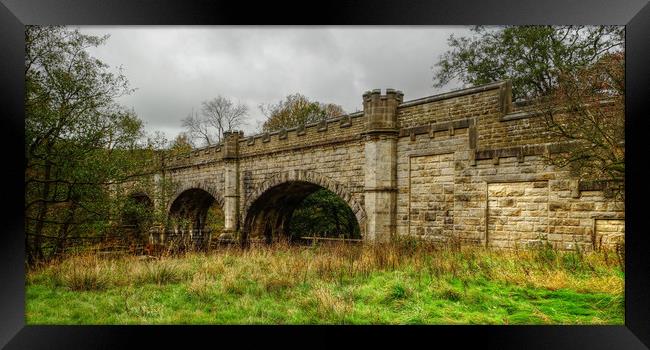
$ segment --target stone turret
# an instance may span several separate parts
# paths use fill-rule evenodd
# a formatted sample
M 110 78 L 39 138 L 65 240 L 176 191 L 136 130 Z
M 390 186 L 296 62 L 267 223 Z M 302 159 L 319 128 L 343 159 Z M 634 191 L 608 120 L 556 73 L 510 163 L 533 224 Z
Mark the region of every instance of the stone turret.
M 225 131 L 224 134 L 223 151 L 222 153 L 223 159 L 234 159 L 238 158 L 239 152 L 239 140 L 243 139 L 244 135 L 243 131 Z
M 396 113 L 397 106 L 403 101 L 403 92 L 388 88 L 385 95 L 381 95 L 380 89 L 374 89 L 363 94 L 363 99 L 364 115 L 366 116 L 368 123 L 367 133 L 387 133 L 397 132 L 398 127 Z
M 403 92 L 388 88 L 384 96 L 379 89 L 366 92 L 363 96 L 364 115 L 367 119 L 365 150 L 365 165 L 364 184 L 366 213 L 368 218 L 367 223 L 366 234 L 369 241 L 386 242 L 395 233 L 396 223 L 397 160 L 397 140 L 399 132 L 399 127 L 397 119 L 397 107 L 403 100 Z

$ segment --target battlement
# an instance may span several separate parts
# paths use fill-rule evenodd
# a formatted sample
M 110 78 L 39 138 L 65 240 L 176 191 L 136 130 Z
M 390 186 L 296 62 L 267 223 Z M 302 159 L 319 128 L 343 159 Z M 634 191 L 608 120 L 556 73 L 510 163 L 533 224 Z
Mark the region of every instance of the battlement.
M 402 91 L 393 89 L 388 87 L 385 94 L 381 95 L 381 89 L 374 89 L 366 92 L 362 95 L 364 102 L 368 102 L 384 100 L 394 100 L 399 103 L 403 103 L 403 97 L 404 95 Z
M 404 102 L 404 92 L 391 88 L 370 90 L 365 92 L 362 96 L 364 110 L 343 115 L 291 128 L 245 136 L 242 131 L 229 131 L 224 133 L 224 141 L 218 144 L 194 150 L 190 152 L 167 159 L 166 165 L 170 168 L 203 165 L 217 162 L 235 157 L 245 157 L 329 144 L 360 141 L 365 134 L 388 133 L 402 137 L 406 134 L 405 129 L 420 126 L 428 126 L 432 123 L 444 123 L 453 120 L 463 120 L 482 110 L 493 108 L 498 109 L 504 116 L 510 107 L 509 82 L 503 81 L 458 90 L 416 99 Z M 498 100 L 491 99 L 492 95 L 498 96 Z M 231 140 L 228 147 L 226 140 Z

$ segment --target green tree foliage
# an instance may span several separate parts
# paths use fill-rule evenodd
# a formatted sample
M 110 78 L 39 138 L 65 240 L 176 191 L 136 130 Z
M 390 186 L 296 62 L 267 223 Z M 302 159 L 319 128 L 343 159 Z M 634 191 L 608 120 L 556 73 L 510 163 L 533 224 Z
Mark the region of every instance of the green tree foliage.
M 267 119 L 262 126 L 262 130 L 268 132 L 275 131 L 284 128 L 290 128 L 305 124 L 316 122 L 328 118 L 335 117 L 346 113 L 341 106 L 333 104 L 326 104 L 310 100 L 302 94 L 297 93 L 288 96 L 284 99 L 275 104 L 263 105 L 258 106 Z
M 217 204 L 213 204 L 213 205 L 209 207 L 206 215 L 205 224 L 205 229 L 211 233 L 213 238 L 218 238 L 223 231 L 225 223 L 225 217 L 222 209 Z
M 154 149 L 140 146 L 139 141 L 143 136 L 142 121 L 132 112 L 115 103 L 115 99 L 131 92 L 126 78 L 120 71 L 112 72 L 109 66 L 89 55 L 85 49 L 103 44 L 108 38 L 87 35 L 61 26 L 26 26 L 26 45 L 25 68 L 26 85 L 25 102 L 25 219 L 28 261 L 32 262 L 47 255 L 60 251 L 68 238 L 101 232 L 118 218 L 121 199 L 111 195 L 111 186 L 128 181 L 155 168 L 157 164 Z
M 147 232 L 154 222 L 154 208 L 152 200 L 147 194 L 141 194 L 135 193 L 126 198 L 122 212 L 122 224 L 130 228 L 129 233 L 136 235 Z
M 324 189 L 320 189 L 304 199 L 300 206 L 294 212 L 291 220 L 289 232 L 292 237 L 310 236 L 331 237 L 360 238 L 360 230 L 355 215 L 346 203 L 331 191 Z
M 434 76 L 434 87 L 442 87 L 456 79 L 467 85 L 478 85 L 508 79 L 513 81 L 513 99 L 518 100 L 547 95 L 558 83 L 558 77 L 596 62 L 608 52 L 624 50 L 624 28 L 620 26 L 520 26 L 496 27 L 476 26 L 472 30 L 475 34 L 469 37 L 461 37 L 449 36 L 448 43 L 451 49 L 442 55 L 436 65 Z
M 186 153 L 192 151 L 194 147 L 190 139 L 185 132 L 178 134 L 174 140 L 169 148 L 170 155 L 176 155 Z

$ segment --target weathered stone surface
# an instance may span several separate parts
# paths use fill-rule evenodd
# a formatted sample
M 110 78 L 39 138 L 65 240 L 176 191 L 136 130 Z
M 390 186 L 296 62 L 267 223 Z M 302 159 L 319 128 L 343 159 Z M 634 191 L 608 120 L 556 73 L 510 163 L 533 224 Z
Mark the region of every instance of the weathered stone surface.
M 227 230 L 244 231 L 251 235 L 285 230 L 293 208 L 308 194 L 321 187 L 331 190 L 343 199 L 354 211 L 364 239 L 384 241 L 395 235 L 415 235 L 442 242 L 453 236 L 468 244 L 481 244 L 497 248 L 508 248 L 537 244 L 545 239 L 562 250 L 611 244 L 624 236 L 624 205 L 603 193 L 609 187 L 599 182 L 581 183 L 566 171 L 547 165 L 542 157 L 558 147 L 551 145 L 542 120 L 532 115 L 508 114 L 512 108 L 507 83 L 495 83 L 482 86 L 404 102 L 402 92 L 389 89 L 383 94 L 376 89 L 363 95 L 363 111 L 287 130 L 245 137 L 239 132 L 228 133 L 223 144 L 196 150 L 186 155 L 165 160 L 166 170 L 157 177 L 168 179 L 177 184 L 177 192 L 164 203 L 154 202 L 156 206 L 166 205 L 169 212 L 176 202 L 188 199 L 194 188 L 208 193 L 224 209 Z

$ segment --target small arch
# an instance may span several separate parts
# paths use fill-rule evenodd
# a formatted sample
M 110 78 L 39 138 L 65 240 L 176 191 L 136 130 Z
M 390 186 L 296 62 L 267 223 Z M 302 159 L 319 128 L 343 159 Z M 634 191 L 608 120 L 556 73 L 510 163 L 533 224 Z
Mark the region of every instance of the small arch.
M 137 191 L 128 195 L 122 209 L 121 218 L 121 225 L 123 229 L 125 229 L 127 235 L 144 239 L 144 235 L 153 224 L 154 203 L 150 196 L 145 191 Z
M 166 209 L 166 213 L 170 213 L 171 208 L 173 203 L 185 192 L 189 190 L 195 189 L 199 189 L 204 191 L 208 193 L 213 197 L 215 201 L 218 206 L 223 207 L 224 200 L 220 193 L 215 185 L 206 182 L 200 181 L 194 181 L 187 183 L 185 183 L 176 188 L 168 204 Z
M 198 247 L 203 247 L 209 240 L 212 234 L 211 228 L 206 226 L 206 222 L 210 221 L 209 213 L 212 209 L 216 209 L 222 215 L 221 210 L 223 206 L 223 199 L 214 188 L 203 183 L 194 182 L 180 187 L 176 190 L 169 203 L 167 213 L 167 228 L 166 232 L 176 239 L 180 239 L 182 244 L 186 244 L 185 238 L 191 238 L 191 243 Z
M 335 194 L 348 205 L 354 214 L 362 236 L 365 234 L 366 215 L 361 204 L 356 201 L 347 187 L 319 173 L 301 170 L 294 170 L 275 174 L 259 185 L 247 199 L 244 204 L 243 217 L 243 231 L 242 240 L 246 240 L 252 235 L 262 235 L 268 238 L 278 231 L 284 233 L 288 231 L 290 221 L 294 210 L 308 196 L 321 188 L 327 189 Z

